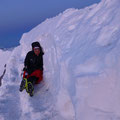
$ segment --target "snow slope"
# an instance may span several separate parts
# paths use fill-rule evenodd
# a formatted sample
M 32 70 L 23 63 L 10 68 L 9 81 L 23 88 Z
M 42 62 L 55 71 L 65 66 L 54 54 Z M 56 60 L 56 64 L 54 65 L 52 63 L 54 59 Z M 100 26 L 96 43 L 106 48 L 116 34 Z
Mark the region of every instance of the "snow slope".
M 4 51 L 0 49 L 0 76 L 2 74 L 4 67 L 5 64 L 7 64 L 7 62 L 10 57 L 12 51 L 6 50 L 8 51 Z
M 16 47 L 12 53 L 7 65 L 7 72 L 4 78 L 3 85 L 0 90 L 0 120 L 120 120 L 120 54 L 120 11 L 120 0 L 103 0 L 98 4 L 93 5 L 84 9 L 69 9 L 55 17 L 47 20 L 33 29 L 29 32 L 24 34 L 20 42 L 20 46 Z M 31 49 L 31 43 L 35 41 L 39 41 L 43 47 L 45 52 L 44 59 L 44 81 L 39 85 L 35 86 L 35 96 L 31 99 L 24 90 L 23 94 L 18 92 L 19 86 L 21 79 L 20 75 L 26 53 Z
M 0 87 L 2 85 L 2 81 L 4 76 L 6 72 L 6 66 L 7 62 L 10 57 L 12 51 L 8 50 L 7 51 L 3 50 L 0 49 Z

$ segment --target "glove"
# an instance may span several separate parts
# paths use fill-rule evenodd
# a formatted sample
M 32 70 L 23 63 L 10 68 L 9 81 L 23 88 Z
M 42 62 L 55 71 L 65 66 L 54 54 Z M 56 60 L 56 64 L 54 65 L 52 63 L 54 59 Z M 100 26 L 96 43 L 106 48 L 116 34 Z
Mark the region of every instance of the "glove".
M 23 76 L 23 78 L 27 78 L 28 74 L 26 71 Z
M 23 68 L 24 73 L 23 78 L 27 78 L 28 74 L 27 70 L 27 66 Z
M 23 69 L 23 71 L 27 71 L 27 67 L 26 65 Z
M 25 75 L 26 76 L 29 74 L 26 72 Z

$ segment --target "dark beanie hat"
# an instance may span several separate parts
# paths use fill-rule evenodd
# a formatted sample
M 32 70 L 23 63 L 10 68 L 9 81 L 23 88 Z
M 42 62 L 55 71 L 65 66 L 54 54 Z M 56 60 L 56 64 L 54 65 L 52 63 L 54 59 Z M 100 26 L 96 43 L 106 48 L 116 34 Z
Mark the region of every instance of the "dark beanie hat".
M 33 42 L 32 44 L 32 48 L 33 50 L 36 46 L 37 47 L 41 48 L 41 46 L 39 42 Z

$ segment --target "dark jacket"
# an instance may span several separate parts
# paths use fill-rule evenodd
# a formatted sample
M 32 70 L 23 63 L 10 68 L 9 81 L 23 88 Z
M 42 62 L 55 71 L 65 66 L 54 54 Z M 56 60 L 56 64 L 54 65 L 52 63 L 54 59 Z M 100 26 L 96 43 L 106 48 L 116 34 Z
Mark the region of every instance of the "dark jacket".
M 36 70 L 39 69 L 43 71 L 43 57 L 44 53 L 42 52 L 38 55 L 40 56 L 35 55 L 34 51 L 31 51 L 27 53 L 24 63 L 25 67 L 25 69 L 28 73 L 29 74 L 30 74 Z

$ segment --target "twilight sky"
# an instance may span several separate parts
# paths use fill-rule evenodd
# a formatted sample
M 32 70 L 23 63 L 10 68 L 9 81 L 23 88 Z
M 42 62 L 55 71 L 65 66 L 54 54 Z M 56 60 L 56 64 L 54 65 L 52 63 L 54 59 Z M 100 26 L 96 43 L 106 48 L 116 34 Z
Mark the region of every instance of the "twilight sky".
M 86 6 L 92 5 L 92 4 L 100 2 L 102 0 L 0 0 L 0 48 L 6 47 L 5 48 L 13 47 L 19 45 L 19 41 L 23 33 L 30 31 L 32 28 L 36 26 L 42 22 L 47 18 L 53 17 L 60 13 L 69 8 L 83 8 Z

